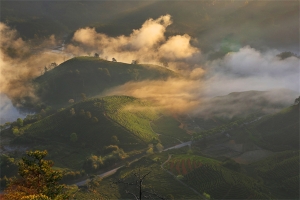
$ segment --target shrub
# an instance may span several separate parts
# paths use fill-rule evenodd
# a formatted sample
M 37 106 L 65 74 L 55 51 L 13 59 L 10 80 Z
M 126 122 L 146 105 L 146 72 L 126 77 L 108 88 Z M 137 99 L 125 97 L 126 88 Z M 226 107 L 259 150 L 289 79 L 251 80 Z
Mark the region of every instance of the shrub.
M 70 139 L 72 142 L 76 142 L 78 139 L 78 138 L 76 133 L 72 133 L 71 132 Z

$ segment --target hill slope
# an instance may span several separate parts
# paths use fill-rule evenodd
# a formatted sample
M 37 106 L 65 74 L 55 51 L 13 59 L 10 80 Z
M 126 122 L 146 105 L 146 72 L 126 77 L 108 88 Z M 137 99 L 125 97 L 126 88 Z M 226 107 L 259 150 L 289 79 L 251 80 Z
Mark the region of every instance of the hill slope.
M 259 121 L 255 126 L 253 131 L 261 140 L 261 145 L 273 150 L 282 150 L 295 149 L 295 150 L 299 149 L 299 118 L 299 104 L 284 109 L 277 113 Z
M 148 79 L 151 80 L 164 80 L 170 77 L 179 77 L 176 73 L 163 67 L 152 65 L 140 65 L 112 62 L 92 57 L 76 57 L 65 62 L 41 76 L 35 79 L 34 83 L 36 87 L 37 94 L 42 100 L 48 104 L 53 105 L 59 104 L 63 105 L 67 104 L 69 99 L 73 99 L 77 101 L 81 99 L 81 93 L 84 93 L 88 96 L 98 95 L 106 89 L 123 84 L 130 81 L 139 81 Z
M 163 114 L 156 108 L 152 107 L 150 103 L 133 97 L 123 96 L 108 96 L 108 97 L 88 99 L 72 105 L 67 108 L 44 118 L 33 123 L 27 123 L 24 127 L 20 128 L 24 133 L 13 140 L 13 144 L 30 146 L 30 148 L 47 149 L 52 159 L 60 166 L 80 169 L 87 156 L 93 154 L 105 156 L 109 150 L 104 147 L 111 145 L 117 145 L 127 153 L 133 152 L 138 152 L 146 148 L 149 143 L 157 143 L 159 139 L 158 135 L 152 130 L 151 121 L 158 119 Z M 171 145 L 173 141 L 162 140 L 162 144 L 165 146 Z M 176 124 L 171 124 L 169 128 L 173 130 L 179 129 Z M 186 136 L 181 131 L 181 137 Z M 115 140 L 112 136 L 116 136 Z
M 284 152 L 277 153 L 261 161 L 252 164 L 249 167 L 255 168 L 256 176 L 261 177 L 265 182 L 271 190 L 272 194 L 276 195 L 280 199 L 295 199 L 299 198 L 299 151 L 282 151 Z

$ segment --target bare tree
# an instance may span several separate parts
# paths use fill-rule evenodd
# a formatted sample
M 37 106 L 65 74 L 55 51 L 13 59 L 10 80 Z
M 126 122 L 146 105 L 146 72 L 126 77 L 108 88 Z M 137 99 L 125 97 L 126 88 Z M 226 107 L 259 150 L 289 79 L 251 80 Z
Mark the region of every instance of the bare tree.
M 295 99 L 294 105 L 298 105 L 300 102 L 300 95 L 299 97 Z
M 131 175 L 134 177 L 134 181 L 130 182 L 127 182 L 125 179 L 126 177 L 118 180 L 112 183 L 116 184 L 120 184 L 128 186 L 134 186 L 137 191 L 136 193 L 128 190 L 128 189 L 125 190 L 126 194 L 130 194 L 131 195 L 137 200 L 141 200 L 142 198 L 149 199 L 165 199 L 167 198 L 163 197 L 153 190 L 148 188 L 148 190 L 144 187 L 143 182 L 147 176 L 152 172 L 150 171 L 149 171 L 143 174 L 142 173 L 140 169 L 140 167 L 137 172 L 133 172 Z

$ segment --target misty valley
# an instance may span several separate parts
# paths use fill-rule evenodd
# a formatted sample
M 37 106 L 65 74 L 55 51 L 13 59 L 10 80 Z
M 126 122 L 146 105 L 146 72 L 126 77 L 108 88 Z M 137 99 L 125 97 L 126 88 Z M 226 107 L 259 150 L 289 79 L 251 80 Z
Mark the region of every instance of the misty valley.
M 115 199 L 299 199 L 299 107 L 300 101 L 299 78 L 299 13 L 297 1 L 154 1 L 52 1 L 48 0 L 26 1 L 1 1 L 0 29 L 1 33 L 0 50 L 0 199 L 10 200 Z

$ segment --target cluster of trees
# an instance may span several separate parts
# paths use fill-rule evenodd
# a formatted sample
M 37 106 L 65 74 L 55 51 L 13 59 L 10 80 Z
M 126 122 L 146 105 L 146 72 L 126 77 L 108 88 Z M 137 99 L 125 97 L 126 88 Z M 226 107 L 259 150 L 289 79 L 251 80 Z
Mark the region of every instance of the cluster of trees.
M 81 116 L 87 119 L 92 119 L 90 120 L 94 123 L 97 123 L 98 122 L 98 118 L 97 117 L 93 117 L 90 111 L 86 111 L 83 109 L 82 108 L 79 112 L 79 116 Z M 69 111 L 71 116 L 75 116 L 76 114 L 76 112 L 74 108 L 71 108 Z
M 290 52 L 283 52 L 277 55 L 277 57 L 278 57 L 282 60 L 283 60 L 290 57 L 294 57 L 299 58 L 299 56 L 294 53 Z
M 235 121 L 231 122 L 227 124 L 224 124 L 220 126 L 207 130 L 201 131 L 195 134 L 195 135 L 193 138 L 193 140 L 200 140 L 204 139 L 209 136 L 211 136 L 215 134 L 221 133 L 225 133 L 227 131 L 238 128 L 238 127 L 243 126 L 246 121 L 250 121 L 255 119 L 258 117 L 255 115 L 253 115 L 246 118 L 241 118 Z
M 78 171 L 77 171 L 66 170 L 62 172 L 63 175 L 62 182 L 66 182 L 70 181 L 75 180 L 85 175 L 86 174 L 84 170 Z
M 154 150 L 154 146 L 158 152 L 162 152 L 164 148 L 162 144 L 161 143 L 153 144 L 152 143 L 148 145 L 148 148 L 146 152 L 148 154 L 153 154 L 155 149 Z
M 54 62 L 50 64 L 47 66 L 49 67 L 45 66 L 43 71 L 41 68 L 41 75 L 44 73 L 48 72 L 47 71 L 52 69 L 58 66 L 56 62 Z
M 17 179 L 16 177 L 9 179 L 8 185 L 5 190 L 3 195 L 4 199 L 15 200 L 26 200 L 32 199 L 47 200 L 54 199 L 59 200 L 68 198 L 64 191 L 64 185 L 59 184 L 59 182 L 62 178 L 62 173 L 58 171 L 52 169 L 53 161 L 44 159 L 47 154 L 47 151 L 30 151 L 26 152 L 26 156 L 24 156 L 19 164 L 18 174 L 19 176 Z
M 52 108 L 52 107 L 39 104 L 39 105 L 36 106 L 41 110 L 35 114 L 28 114 L 24 119 L 20 118 L 13 122 L 7 122 L 4 124 L 0 125 L 0 131 L 7 129 L 15 136 L 19 136 L 25 133 L 26 129 L 26 125 L 31 124 L 44 118 L 50 115 L 60 111 L 64 109 L 57 110 L 57 111 Z
M 8 185 L 4 191 L 4 194 L 0 198 L 11 200 L 48 200 L 52 199 L 57 200 L 69 199 L 70 195 L 67 186 L 59 183 L 60 180 L 69 181 L 80 177 L 86 174 L 84 170 L 78 171 L 58 171 L 52 169 L 53 161 L 44 159 L 47 154 L 47 151 L 28 151 L 26 154 L 18 164 L 18 177 L 14 177 L 6 180 L 8 181 Z M 147 191 L 143 185 L 144 179 L 152 172 L 150 171 L 144 174 L 139 170 L 131 174 L 137 179 L 129 185 L 135 185 L 138 190 L 137 194 L 126 189 L 126 193 L 133 195 L 136 199 L 149 198 L 147 197 L 162 199 L 166 199 L 154 191 L 150 186 Z M 111 156 L 104 157 L 92 155 L 87 159 L 87 163 L 93 168 L 92 172 L 105 164 L 105 161 L 110 160 Z M 93 175 L 87 183 L 88 189 L 93 192 L 96 192 L 96 188 L 100 186 L 101 178 Z M 124 154 L 123 150 L 114 145 L 110 145 L 105 148 L 113 150 L 111 154 L 118 155 L 119 158 L 123 158 Z M 118 184 L 126 184 L 125 179 L 120 179 L 113 183 Z M 11 157 L 7 159 L 8 163 L 14 162 Z M 118 140 L 115 137 L 114 140 Z
M 88 157 L 87 158 L 83 165 L 83 169 L 87 172 L 94 172 L 100 169 L 108 166 L 120 160 L 124 159 L 129 156 L 120 148 L 116 145 L 110 145 L 105 147 L 104 146 L 103 153 L 106 154 L 106 155 L 102 157 L 102 156 L 93 155 L 93 154 Z

